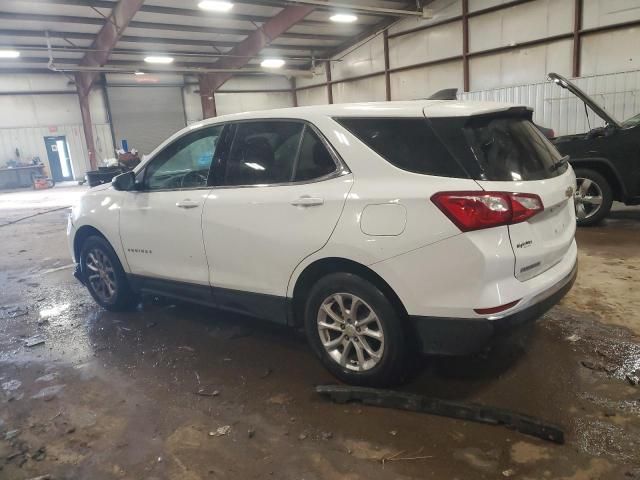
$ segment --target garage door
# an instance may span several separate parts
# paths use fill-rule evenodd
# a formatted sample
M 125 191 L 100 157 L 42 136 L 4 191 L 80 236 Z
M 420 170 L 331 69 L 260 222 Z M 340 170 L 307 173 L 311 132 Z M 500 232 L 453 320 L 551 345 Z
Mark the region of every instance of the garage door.
M 181 88 L 172 86 L 144 87 L 108 86 L 108 92 L 116 143 L 120 146 L 123 139 L 127 140 L 129 149 L 136 148 L 141 154 L 147 154 L 173 133 L 185 127 L 185 118 L 182 94 Z

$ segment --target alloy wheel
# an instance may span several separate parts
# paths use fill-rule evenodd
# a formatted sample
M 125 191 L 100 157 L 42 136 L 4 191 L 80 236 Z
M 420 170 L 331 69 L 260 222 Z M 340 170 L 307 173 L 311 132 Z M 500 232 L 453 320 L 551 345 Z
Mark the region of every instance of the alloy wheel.
M 384 332 L 380 320 L 375 312 L 364 300 L 350 293 L 335 293 L 326 298 L 320 306 L 317 317 L 317 326 L 321 342 L 329 356 L 337 363 L 344 368 L 355 371 L 366 371 L 372 369 L 381 361 L 384 351 Z
M 104 251 L 98 248 L 93 248 L 88 252 L 86 257 L 87 279 L 96 295 L 104 302 L 110 302 L 115 296 L 117 292 L 117 285 L 115 273 L 112 263 Z
M 603 193 L 601 188 L 594 180 L 587 178 L 577 178 L 577 187 L 575 195 L 575 201 L 576 215 L 579 220 L 583 220 L 588 219 L 597 214 L 600 209 L 603 202 Z

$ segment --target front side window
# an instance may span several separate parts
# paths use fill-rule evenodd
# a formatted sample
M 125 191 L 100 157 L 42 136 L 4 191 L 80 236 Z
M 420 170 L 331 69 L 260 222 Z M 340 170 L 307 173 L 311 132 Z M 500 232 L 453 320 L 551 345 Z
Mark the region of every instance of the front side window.
M 223 127 L 219 125 L 201 129 L 188 134 L 180 138 L 168 146 L 154 158 L 146 169 L 144 180 L 144 190 L 188 189 L 206 187 L 210 168 Z

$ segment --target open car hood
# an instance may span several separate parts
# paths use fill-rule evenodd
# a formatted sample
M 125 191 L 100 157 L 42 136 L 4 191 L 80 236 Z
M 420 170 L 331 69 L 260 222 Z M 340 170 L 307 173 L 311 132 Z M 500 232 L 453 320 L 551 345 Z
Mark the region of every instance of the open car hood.
M 553 72 L 548 74 L 549 79 L 559 86 L 568 90 L 584 102 L 599 116 L 609 125 L 613 125 L 617 127 L 621 127 L 621 124 L 608 113 L 592 98 L 577 86 L 559 74 Z

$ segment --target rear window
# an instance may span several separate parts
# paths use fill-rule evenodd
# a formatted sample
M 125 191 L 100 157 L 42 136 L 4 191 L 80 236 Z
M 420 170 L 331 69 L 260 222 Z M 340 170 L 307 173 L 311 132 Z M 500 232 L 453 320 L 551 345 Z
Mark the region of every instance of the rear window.
M 416 173 L 439 176 L 463 178 L 468 178 L 467 174 L 436 135 L 425 119 L 415 118 L 335 118 L 336 121 L 388 162 L 401 169 Z
M 557 176 L 565 172 L 568 167 L 564 164 L 557 165 L 562 157 L 556 149 L 540 131 L 527 118 L 507 117 L 477 117 L 470 120 L 463 128 L 465 139 L 483 174 L 483 179 L 494 181 L 517 181 L 540 180 Z

